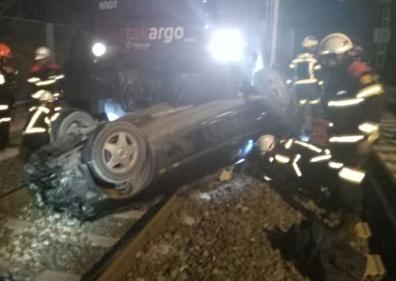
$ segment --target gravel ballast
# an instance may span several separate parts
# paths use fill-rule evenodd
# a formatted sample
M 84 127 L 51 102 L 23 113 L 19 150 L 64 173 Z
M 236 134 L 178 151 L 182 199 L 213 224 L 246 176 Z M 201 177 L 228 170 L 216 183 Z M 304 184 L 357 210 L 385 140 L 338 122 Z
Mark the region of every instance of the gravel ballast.
M 131 266 L 130 271 L 123 280 L 145 281 L 154 280 L 160 281 L 171 280 L 265 280 L 278 281 L 310 280 L 298 272 L 291 262 L 284 260 L 278 250 L 272 246 L 268 236 L 272 229 L 278 228 L 284 231 L 290 228 L 292 224 L 300 222 L 304 217 L 301 213 L 293 209 L 275 192 L 265 183 L 246 175 L 237 175 L 231 182 L 221 183 L 213 178 L 204 180 L 197 184 L 193 188 L 189 187 L 178 192 L 179 207 L 170 216 L 166 226 L 156 239 L 149 242 L 136 256 L 136 261 Z

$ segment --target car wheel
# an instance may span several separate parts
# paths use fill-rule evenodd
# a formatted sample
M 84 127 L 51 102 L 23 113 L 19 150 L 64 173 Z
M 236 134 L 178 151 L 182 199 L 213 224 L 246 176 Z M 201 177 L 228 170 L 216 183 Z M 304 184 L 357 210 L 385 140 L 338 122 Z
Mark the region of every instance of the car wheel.
M 124 183 L 116 186 L 114 190 L 110 189 L 105 190 L 108 196 L 114 200 L 127 200 L 133 198 L 142 192 L 149 184 L 153 180 L 154 176 L 154 159 L 151 155 L 151 151 L 148 147 L 147 152 L 146 159 L 140 171 L 136 172 L 134 176 Z
M 51 128 L 53 139 L 56 140 L 72 132 L 78 131 L 79 129 L 93 127 L 96 125 L 96 121 L 92 116 L 85 112 L 71 109 L 61 112 L 59 117 L 51 124 Z
M 123 121 L 115 121 L 107 124 L 97 129 L 90 138 L 85 148 L 83 155 L 83 160 L 87 163 L 96 178 L 107 183 L 118 185 L 126 182 L 140 172 L 145 163 L 147 152 L 147 144 L 145 139 L 139 129 L 130 123 Z
M 299 107 L 295 96 L 291 90 L 290 90 L 285 82 L 285 80 L 280 73 L 272 69 L 262 69 L 254 75 L 254 79 L 253 86 L 258 94 L 267 97 L 265 101 L 284 122 L 293 128 L 301 127 L 298 117 L 299 111 Z

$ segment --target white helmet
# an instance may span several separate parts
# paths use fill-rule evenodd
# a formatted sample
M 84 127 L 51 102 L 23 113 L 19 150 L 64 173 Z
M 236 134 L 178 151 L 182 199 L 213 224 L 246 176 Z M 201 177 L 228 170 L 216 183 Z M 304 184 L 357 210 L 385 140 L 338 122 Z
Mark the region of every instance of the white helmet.
M 263 135 L 258 139 L 256 144 L 259 149 L 260 153 L 263 155 L 267 153 L 268 152 L 270 152 L 275 148 L 276 144 L 275 137 L 272 135 Z
M 352 40 L 346 35 L 342 33 L 334 33 L 326 36 L 320 43 L 318 49 L 318 54 L 321 55 L 336 54 L 336 55 L 345 53 L 346 52 L 350 50 L 354 47 Z
M 302 47 L 308 49 L 315 49 L 318 45 L 319 43 L 317 38 L 313 36 L 310 35 L 310 36 L 305 37 L 302 42 Z
M 45 47 L 39 47 L 35 52 L 35 60 L 40 60 L 50 58 L 52 55 L 51 50 L 49 48 Z

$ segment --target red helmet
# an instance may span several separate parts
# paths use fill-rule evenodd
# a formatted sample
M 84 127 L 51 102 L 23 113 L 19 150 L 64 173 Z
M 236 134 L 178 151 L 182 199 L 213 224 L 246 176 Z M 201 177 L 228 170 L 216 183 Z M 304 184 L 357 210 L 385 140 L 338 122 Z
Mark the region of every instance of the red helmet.
M 2 57 L 11 58 L 12 56 L 12 52 L 9 46 L 3 43 L 0 43 L 0 57 Z

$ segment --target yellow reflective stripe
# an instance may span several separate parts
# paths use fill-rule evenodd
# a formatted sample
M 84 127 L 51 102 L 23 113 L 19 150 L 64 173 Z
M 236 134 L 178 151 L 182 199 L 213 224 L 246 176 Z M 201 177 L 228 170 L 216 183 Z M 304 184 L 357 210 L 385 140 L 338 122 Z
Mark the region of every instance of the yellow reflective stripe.
M 363 135 L 354 135 L 350 136 L 338 136 L 332 137 L 328 140 L 332 143 L 355 143 L 360 141 L 365 138 L 364 137 Z
M 47 108 L 42 106 L 41 105 L 33 115 L 26 129 L 23 133 L 23 134 L 27 134 L 42 133 L 48 131 L 44 128 L 38 127 L 35 127 L 37 121 L 41 114 L 47 114 L 51 111 Z
M 297 154 L 294 159 L 292 165 L 295 172 L 298 177 L 301 177 L 302 175 L 302 173 L 297 163 L 301 158 L 301 155 L 299 154 Z
M 294 140 L 293 139 L 289 139 L 285 144 L 286 145 L 284 145 L 286 149 L 290 149 L 292 147 Z
M 366 122 L 361 124 L 358 127 L 361 132 L 366 134 L 369 135 L 375 133 L 379 131 L 379 124 L 377 123 Z
M 29 83 L 35 83 L 41 80 L 39 79 L 41 78 L 36 77 L 32 77 L 27 80 Z
M 25 131 L 24 133 L 25 135 L 29 134 L 42 133 L 43 133 L 47 131 L 45 128 L 41 128 L 37 127 L 38 128 L 30 128 L 30 129 Z
M 285 164 L 290 162 L 290 158 L 286 156 L 278 154 L 275 155 L 275 160 L 280 163 Z
M 269 176 L 265 176 L 263 177 L 265 181 L 269 182 L 272 181 L 272 178 L 268 177 Z
M 346 167 L 342 168 L 338 174 L 338 176 L 342 179 L 354 184 L 362 184 L 360 183 L 364 180 L 365 174 L 365 172 L 361 170 L 360 170 Z
M 60 115 L 60 113 L 58 112 L 54 114 L 51 118 L 51 122 L 57 121 L 56 120 Z
M 48 91 L 42 90 L 38 90 L 38 91 L 32 94 L 31 95 L 32 98 L 34 99 L 38 99 Z
M 377 84 L 370 86 L 363 89 L 358 92 L 357 97 L 358 98 L 366 98 L 378 95 L 385 93 L 384 92 L 383 86 L 380 84 Z
M 352 98 L 354 99 L 349 99 L 335 100 L 329 101 L 328 104 L 329 107 L 346 107 L 356 105 L 361 103 L 365 101 L 364 100 L 363 98 Z
M 328 164 L 330 168 L 336 169 L 340 169 L 345 165 L 342 163 L 330 161 Z
M 9 106 L 7 105 L 0 105 L 0 111 L 4 111 L 9 109 Z
M 6 123 L 11 122 L 11 117 L 3 117 L 5 118 L 0 118 L 0 125 L 2 123 Z
M 321 151 L 323 150 L 311 144 L 300 141 L 295 141 L 295 143 L 299 145 L 307 148 L 315 152 L 319 153 L 323 152 Z
M 50 112 L 50 109 L 46 108 L 48 107 L 42 106 L 38 108 L 40 109 L 47 114 Z
M 318 104 L 320 101 L 320 99 L 313 99 L 315 100 L 310 100 L 308 103 L 312 105 Z
M 37 85 L 35 86 L 46 86 L 51 85 L 57 82 L 55 81 L 57 80 L 54 80 L 50 79 L 52 80 L 47 80 L 34 83 Z
M 295 82 L 295 86 L 296 85 L 311 84 L 319 82 L 318 81 L 318 79 L 314 78 L 309 79 L 298 80 Z
M 49 77 L 49 79 L 58 80 L 65 78 L 65 75 L 63 74 L 59 74 L 61 75 L 54 75 Z
M 304 99 L 299 101 L 300 105 L 304 105 L 308 102 L 307 99 Z
M 371 143 L 375 142 L 380 136 L 380 131 L 379 124 L 377 123 L 365 122 L 367 123 L 363 123 L 358 126 L 359 131 L 360 131 L 365 134 L 368 138 L 368 142 Z
M 327 155 L 322 155 L 311 158 L 310 161 L 312 163 L 321 162 L 326 161 L 332 158 L 333 157 L 329 154 L 325 154 Z

